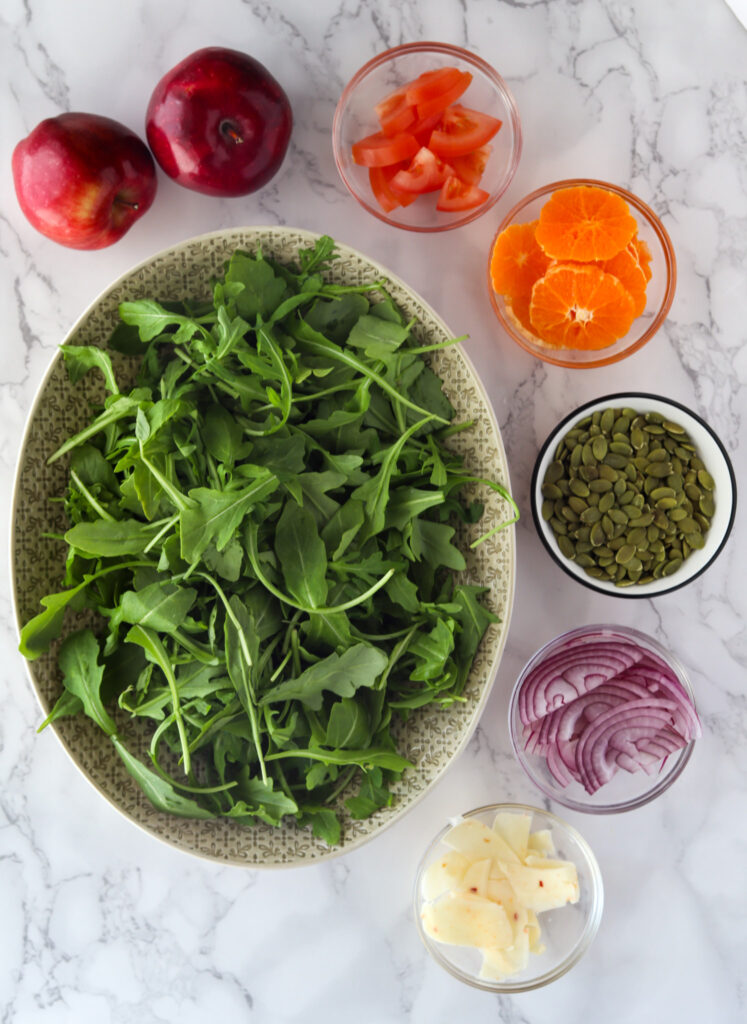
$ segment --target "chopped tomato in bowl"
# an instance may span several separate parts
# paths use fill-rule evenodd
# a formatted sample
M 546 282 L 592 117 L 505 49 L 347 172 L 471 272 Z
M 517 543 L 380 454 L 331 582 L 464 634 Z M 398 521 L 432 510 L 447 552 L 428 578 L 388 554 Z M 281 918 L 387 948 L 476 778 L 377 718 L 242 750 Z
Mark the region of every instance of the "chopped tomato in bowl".
M 337 168 L 346 186 L 365 209 L 386 222 L 408 230 L 435 231 L 461 226 L 490 209 L 505 191 L 515 173 L 521 150 L 521 130 L 515 104 L 503 80 L 492 67 L 475 54 L 446 44 L 426 43 L 397 47 L 373 59 L 356 74 L 345 89 L 336 110 L 333 128 L 333 146 Z

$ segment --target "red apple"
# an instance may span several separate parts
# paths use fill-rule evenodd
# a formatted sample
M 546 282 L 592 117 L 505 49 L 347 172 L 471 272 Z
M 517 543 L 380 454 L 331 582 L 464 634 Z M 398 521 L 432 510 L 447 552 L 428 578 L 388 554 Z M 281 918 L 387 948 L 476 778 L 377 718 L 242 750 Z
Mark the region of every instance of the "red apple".
M 43 121 L 16 146 L 12 158 L 12 170 L 17 197 L 23 213 L 38 231 L 60 244 L 77 249 L 99 249 L 116 242 L 151 207 L 157 188 L 155 164 L 144 142 L 127 127 L 109 118 L 87 113 L 66 113 Z
M 249 55 L 229 49 L 210 47 L 195 52 L 179 63 L 160 80 L 151 97 L 146 114 L 147 139 L 156 159 L 166 174 L 185 187 L 210 195 L 237 196 L 251 193 L 266 184 L 278 171 L 288 147 L 292 126 L 292 112 L 286 93 L 263 65 Z

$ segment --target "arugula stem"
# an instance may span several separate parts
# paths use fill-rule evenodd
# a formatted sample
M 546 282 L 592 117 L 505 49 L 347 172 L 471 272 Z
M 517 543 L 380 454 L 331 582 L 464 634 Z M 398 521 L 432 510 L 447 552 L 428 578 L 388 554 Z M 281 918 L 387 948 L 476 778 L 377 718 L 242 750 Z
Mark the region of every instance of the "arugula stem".
M 197 575 L 206 580 L 215 590 L 224 606 L 225 612 L 235 628 L 242 654 L 248 667 L 254 667 L 251 655 L 243 628 L 236 616 L 222 588 L 214 578 L 205 572 L 198 572 Z M 262 750 L 256 711 L 256 694 L 249 674 L 247 678 L 250 698 L 247 709 L 254 743 L 260 767 L 263 782 L 267 782 L 267 774 Z
M 506 489 L 500 484 L 496 482 L 481 478 L 473 477 L 463 477 L 464 482 L 470 482 L 484 484 L 497 493 L 510 505 L 514 512 L 513 517 L 497 525 L 486 532 L 470 544 L 470 548 L 474 549 L 488 539 L 519 520 L 520 516 L 520 511 L 518 506 L 514 499 Z
M 162 529 L 150 540 L 143 550 L 145 555 L 179 520 L 179 514 L 177 514 L 166 520 L 166 522 Z
M 317 614 L 330 614 L 337 612 L 346 611 L 366 601 L 385 585 L 397 570 L 393 568 L 388 570 L 381 578 L 363 593 L 348 601 L 332 607 L 312 607 L 298 603 L 274 586 L 267 578 L 259 565 L 258 552 L 256 545 L 256 524 L 250 524 L 247 534 L 247 551 L 253 571 L 262 585 L 281 601 L 289 606 L 305 612 L 310 615 Z
M 100 518 L 111 522 L 115 521 L 114 517 L 99 503 L 91 493 L 75 471 L 71 468 L 70 475 L 72 480 L 78 489 L 83 495 L 91 507 Z
M 452 338 L 444 342 L 428 345 L 418 346 L 402 350 L 408 354 L 419 355 L 434 351 L 439 351 L 467 340 L 469 335 L 462 335 L 464 336 Z
M 327 805 L 333 802 L 337 797 L 347 786 L 355 773 L 357 769 L 356 764 L 348 767 L 341 772 L 338 783 L 323 801 Z
M 180 789 L 191 793 L 204 794 L 212 794 L 226 791 L 236 787 L 239 782 L 235 780 L 212 786 L 199 786 L 181 782 L 164 770 L 157 759 L 156 752 L 151 744 L 150 758 L 154 768 L 159 775 L 167 782 Z M 173 720 L 174 716 L 172 715 L 165 721 L 169 726 Z M 160 730 L 164 731 L 164 723 L 161 723 Z
M 281 662 L 269 678 L 269 683 L 274 683 L 278 677 L 279 677 L 292 655 L 292 651 L 288 650 Z
M 191 768 L 191 761 L 188 741 L 182 715 L 177 685 L 171 662 L 164 646 L 157 633 L 148 628 L 135 624 L 127 635 L 142 646 L 151 655 L 163 673 L 171 694 L 174 715 L 180 740 L 185 774 L 189 775 Z
M 142 442 L 140 442 L 140 457 L 142 462 L 157 481 L 161 487 L 170 498 L 173 504 L 183 512 L 192 507 L 192 503 L 174 487 L 170 482 L 145 455 Z
M 381 376 L 370 369 L 360 360 L 346 351 L 331 343 L 326 345 L 304 338 L 302 343 L 317 355 L 326 356 L 349 366 L 370 379 L 399 403 L 426 417 L 435 419 L 448 427 L 449 421 L 438 415 L 429 412 L 407 398 Z

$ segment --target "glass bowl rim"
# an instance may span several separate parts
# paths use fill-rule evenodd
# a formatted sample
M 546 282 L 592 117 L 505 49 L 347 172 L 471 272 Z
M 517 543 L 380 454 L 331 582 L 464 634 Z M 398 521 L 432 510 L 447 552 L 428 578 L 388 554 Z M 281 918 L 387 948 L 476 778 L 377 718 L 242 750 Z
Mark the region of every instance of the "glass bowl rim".
M 650 392 L 626 391 L 603 395 L 585 402 L 563 417 L 547 436 L 536 457 L 530 481 L 530 506 L 536 530 L 545 549 L 556 564 L 572 579 L 591 590 L 609 596 L 634 600 L 651 599 L 671 593 L 695 580 L 710 567 L 722 551 L 730 535 L 735 522 L 737 505 L 737 487 L 735 471 L 730 457 L 723 443 L 712 427 L 696 412 L 676 400 Z M 731 492 L 731 507 L 728 520 L 721 539 L 708 559 L 696 570 L 683 575 L 678 582 L 676 574 L 670 586 L 653 591 L 637 589 L 633 587 L 617 588 L 602 586 L 591 577 L 578 575 L 571 571 L 564 558 L 553 547 L 547 527 L 541 515 L 541 503 L 538 499 L 540 467 L 549 448 L 557 442 L 562 431 L 580 417 L 588 409 L 604 403 L 626 402 L 630 399 L 659 402 L 694 420 L 711 438 L 722 459 L 730 482 Z
M 613 364 L 641 349 L 658 331 L 666 318 L 672 305 L 677 283 L 677 268 L 675 252 L 671 238 L 661 220 L 648 204 L 626 188 L 600 179 L 586 178 L 568 178 L 541 186 L 521 199 L 506 215 L 496 231 L 490 244 L 487 266 L 488 293 L 491 304 L 500 324 L 509 336 L 527 352 L 546 363 L 572 369 L 590 369 Z M 528 205 L 545 195 L 559 190 L 577 186 L 587 186 L 603 188 L 618 195 L 635 208 L 649 224 L 659 240 L 664 257 L 666 273 L 666 287 L 660 307 L 652 321 L 641 335 L 621 351 L 604 356 L 605 349 L 598 350 L 601 354 L 582 363 L 560 355 L 565 350 L 548 347 L 546 352 L 533 344 L 519 332 L 504 314 L 497 301 L 490 270 L 492 254 L 497 238 Z
M 580 850 L 591 879 L 590 892 L 591 903 L 582 932 L 572 949 L 556 967 L 522 982 L 508 979 L 504 982 L 491 981 L 467 974 L 450 961 L 424 932 L 420 915 L 423 900 L 420 895 L 421 881 L 430 857 L 453 825 L 454 819 L 450 819 L 430 842 L 420 859 L 416 870 L 413 891 L 413 906 L 416 926 L 420 939 L 431 957 L 453 977 L 475 988 L 499 994 L 508 994 L 530 991 L 543 987 L 563 976 L 580 960 L 595 938 L 601 921 L 604 904 L 604 887 L 602 873 L 595 855 L 589 843 L 577 829 L 553 812 L 533 805 L 513 802 L 501 802 L 483 805 L 462 813 L 456 817 L 465 819 L 492 812 L 507 811 L 542 815 L 551 822 L 552 826 L 567 834 Z
M 523 148 L 523 140 L 520 117 L 514 97 L 506 82 L 494 67 L 478 54 L 453 44 L 434 41 L 421 41 L 401 44 L 388 49 L 370 59 L 358 69 L 346 84 L 335 108 L 332 127 L 333 156 L 338 173 L 350 195 L 368 212 L 390 226 L 418 233 L 436 233 L 461 227 L 484 215 L 501 199 L 514 179 Z M 346 173 L 340 155 L 342 149 L 341 136 L 341 124 L 348 100 L 354 90 L 372 71 L 398 57 L 418 53 L 436 53 L 457 59 L 478 69 L 488 78 L 502 99 L 507 111 L 513 135 L 511 155 L 500 185 L 483 204 L 446 223 L 434 225 L 414 225 L 401 223 L 393 219 L 384 211 L 361 195 Z
M 586 814 L 597 815 L 623 813 L 646 805 L 668 790 L 684 770 L 693 753 L 695 740 L 691 740 L 678 751 L 672 768 L 665 777 L 656 779 L 651 788 L 635 798 L 615 803 L 592 805 L 564 795 L 561 789 L 543 781 L 532 770 L 519 741 L 514 725 L 519 691 L 528 672 L 548 653 L 549 649 L 561 641 L 600 631 L 622 634 L 651 647 L 672 669 L 686 691 L 697 714 L 694 692 L 688 673 L 679 658 L 648 634 L 633 627 L 605 622 L 576 627 L 556 635 L 541 646 L 524 665 L 513 686 L 508 706 L 508 722 L 510 741 L 517 761 L 528 778 L 545 796 L 567 809 Z

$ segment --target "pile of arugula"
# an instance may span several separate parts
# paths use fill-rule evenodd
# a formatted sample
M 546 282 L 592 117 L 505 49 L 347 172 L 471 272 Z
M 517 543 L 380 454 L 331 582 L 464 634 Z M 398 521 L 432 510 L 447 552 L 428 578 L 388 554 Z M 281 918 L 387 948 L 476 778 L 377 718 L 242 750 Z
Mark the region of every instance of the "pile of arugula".
M 422 355 L 441 346 L 420 344 L 381 282 L 355 288 L 326 283 L 322 272 L 335 256 L 333 241 L 325 235 L 290 268 L 261 255 L 235 252 L 207 302 L 124 301 L 109 348 L 142 355 L 133 388 L 120 391 L 109 352 L 88 345 L 62 348 L 73 383 L 93 368 L 103 374 L 108 395 L 87 426 L 64 443 L 50 461 L 71 453 L 65 507 L 70 523 L 64 590 L 41 599 L 44 610 L 22 628 L 21 652 L 37 658 L 62 631 L 66 608 L 96 610 L 102 628 L 77 630 L 64 638 L 58 655 L 64 690 L 44 724 L 83 711 L 109 736 L 127 768 L 155 807 L 182 816 L 277 824 L 289 814 L 332 845 L 341 839 L 336 804 L 345 789 L 350 816 L 361 819 L 393 801 L 388 785 L 408 767 L 391 734 L 392 717 L 435 701 L 443 706 L 460 699 L 475 653 L 488 624 L 497 620 L 479 601 L 484 588 L 454 582 L 466 562 L 454 542 L 454 520 L 476 522 L 483 507 L 459 501 L 462 488 L 475 481 L 443 442 L 468 424 L 451 424 L 454 411 Z M 149 767 L 127 749 L 114 720 L 123 713 L 153 720 Z M 488 484 L 511 502 L 500 484 Z

